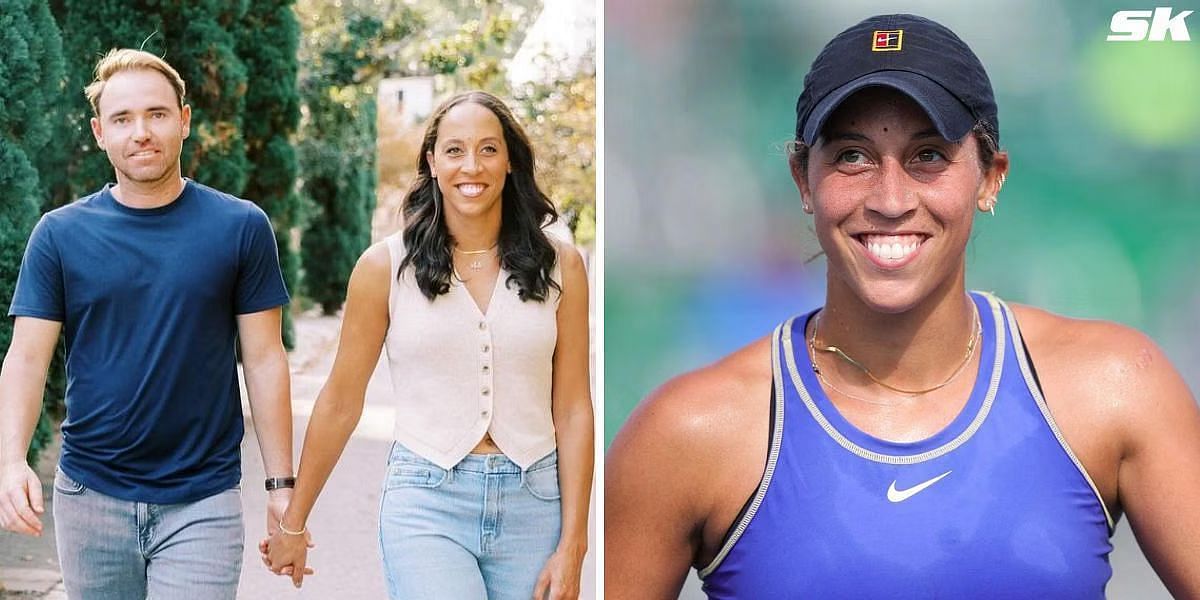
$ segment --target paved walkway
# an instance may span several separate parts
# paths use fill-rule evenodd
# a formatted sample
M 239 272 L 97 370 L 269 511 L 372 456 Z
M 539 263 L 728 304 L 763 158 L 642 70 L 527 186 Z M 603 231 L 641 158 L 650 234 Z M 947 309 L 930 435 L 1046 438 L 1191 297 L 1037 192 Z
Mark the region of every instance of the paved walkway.
M 284 578 L 273 575 L 262 566 L 256 547 L 265 531 L 265 493 L 261 485 L 264 475 L 258 443 L 248 418 L 243 446 L 243 500 L 246 524 L 246 549 L 238 598 L 253 599 L 297 598 L 358 600 L 387 597 L 377 541 L 379 487 L 383 479 L 393 420 L 390 397 L 391 385 L 385 369 L 377 368 L 370 381 L 363 417 L 324 490 L 308 523 L 318 546 L 310 552 L 310 561 L 316 571 L 298 591 Z M 36 539 L 0 531 L 0 598 L 65 600 L 53 544 L 53 522 L 47 517 L 45 537 Z M 296 320 L 298 348 L 291 356 L 295 440 L 295 452 L 298 456 L 312 406 L 332 364 L 340 320 L 335 317 L 302 316 Z M 594 600 L 595 580 L 595 550 L 585 559 L 582 600 Z M 47 499 L 51 497 L 52 474 L 57 452 L 48 452 L 39 466 Z M 593 506 L 590 548 L 595 549 L 595 511 Z

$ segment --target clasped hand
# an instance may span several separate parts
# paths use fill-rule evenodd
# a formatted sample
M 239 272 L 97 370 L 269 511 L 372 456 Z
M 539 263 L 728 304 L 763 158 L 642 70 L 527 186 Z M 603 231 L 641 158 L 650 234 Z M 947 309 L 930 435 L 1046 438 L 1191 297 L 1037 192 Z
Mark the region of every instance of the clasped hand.
M 290 499 L 290 489 L 273 491 L 268 499 L 267 522 L 267 537 L 260 541 L 258 548 L 264 565 L 276 575 L 290 576 L 296 588 L 301 587 L 304 576 L 313 574 L 314 570 L 306 565 L 308 549 L 315 547 L 310 534 L 305 528 L 301 534 L 291 534 L 281 531 L 279 526 Z
M 276 527 L 269 537 L 263 539 L 258 546 L 264 565 L 275 574 L 291 577 L 296 587 L 301 587 L 304 576 L 313 574 L 314 570 L 306 564 L 308 549 L 315 546 L 311 540 L 311 535 L 307 532 L 300 535 L 285 534 Z

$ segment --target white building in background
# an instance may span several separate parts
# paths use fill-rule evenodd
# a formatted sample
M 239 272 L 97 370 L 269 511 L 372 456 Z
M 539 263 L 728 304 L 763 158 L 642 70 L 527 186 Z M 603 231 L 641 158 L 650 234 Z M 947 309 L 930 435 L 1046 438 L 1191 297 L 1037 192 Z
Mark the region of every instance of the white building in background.
M 434 78 L 430 76 L 412 76 L 408 77 L 383 79 L 378 85 L 377 109 L 381 114 L 385 113 L 395 115 L 401 124 L 415 126 L 424 122 L 434 109 Z
M 577 70 L 581 60 L 596 48 L 596 3 L 592 0 L 553 0 L 545 2 L 541 12 L 530 29 L 523 43 L 514 56 L 508 67 L 508 79 L 511 84 L 518 85 L 533 81 L 550 79 Z
M 518 85 L 532 81 L 550 79 L 564 74 L 558 70 L 570 72 L 580 67 L 579 61 L 593 58 L 596 41 L 596 9 L 594 0 L 552 0 L 545 3 L 522 44 L 507 66 L 509 83 Z M 378 85 L 377 108 L 380 114 L 398 118 L 401 126 L 421 126 L 435 107 L 436 92 L 434 76 L 384 78 Z

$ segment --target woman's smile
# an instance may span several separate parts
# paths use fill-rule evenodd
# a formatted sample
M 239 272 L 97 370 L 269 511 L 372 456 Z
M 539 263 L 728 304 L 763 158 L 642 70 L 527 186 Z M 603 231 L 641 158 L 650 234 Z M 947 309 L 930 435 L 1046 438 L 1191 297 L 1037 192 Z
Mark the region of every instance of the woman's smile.
M 918 234 L 901 233 L 897 234 L 882 234 L 872 233 L 852 236 L 865 256 L 877 266 L 887 270 L 900 269 L 918 258 L 922 246 L 929 236 Z

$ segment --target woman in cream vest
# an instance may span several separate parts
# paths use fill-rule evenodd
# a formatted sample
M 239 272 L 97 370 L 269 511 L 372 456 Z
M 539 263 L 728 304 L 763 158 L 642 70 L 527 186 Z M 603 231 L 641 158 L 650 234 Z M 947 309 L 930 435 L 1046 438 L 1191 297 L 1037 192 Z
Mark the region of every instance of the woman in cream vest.
M 535 182 L 533 154 L 526 135 L 502 101 L 482 91 L 453 96 L 435 111 L 425 132 L 415 180 L 404 201 L 405 227 L 364 252 L 351 275 L 338 352 L 331 375 L 319 395 L 306 435 L 294 494 L 277 533 L 264 544 L 265 558 L 274 572 L 290 574 L 297 586 L 304 575 L 308 537 L 305 522 L 316 499 L 361 415 L 368 378 L 386 346 L 398 415 L 380 511 L 380 541 L 391 598 L 576 598 L 587 539 L 587 512 L 593 468 L 593 422 L 588 373 L 588 289 L 582 260 L 575 248 L 546 236 L 542 226 L 556 218 L 554 207 Z

